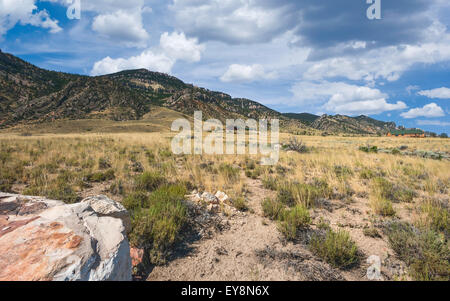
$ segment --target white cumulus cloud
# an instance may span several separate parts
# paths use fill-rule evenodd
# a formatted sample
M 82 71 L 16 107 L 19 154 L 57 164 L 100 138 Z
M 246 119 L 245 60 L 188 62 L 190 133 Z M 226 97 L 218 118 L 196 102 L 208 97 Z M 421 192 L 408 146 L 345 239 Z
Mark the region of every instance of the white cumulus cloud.
M 176 27 L 181 29 L 191 35 L 200 36 L 205 40 L 213 40 L 220 41 L 232 44 L 266 42 L 286 31 L 286 23 L 293 23 L 293 16 L 289 6 L 282 3 L 274 3 L 270 1 L 236 0 L 174 0 L 169 9 L 173 14 Z
M 52 33 L 56 33 L 62 30 L 58 23 L 58 21 L 51 18 L 46 10 L 40 10 L 39 12 L 34 0 L 0 0 L 0 38 L 10 29 L 19 23 L 23 25 L 30 25 L 47 29 Z
M 402 100 L 395 103 L 388 103 L 387 99 L 388 95 L 379 90 L 364 86 L 358 86 L 349 84 L 342 82 L 330 82 L 324 81 L 322 82 L 301 82 L 296 84 L 292 89 L 294 96 L 294 101 L 301 105 L 322 104 L 323 109 L 334 113 L 354 115 L 363 114 L 369 115 L 372 114 L 379 114 L 388 111 L 401 110 L 408 107 Z
M 141 54 L 127 58 L 121 58 L 113 59 L 109 56 L 95 63 L 93 68 L 91 71 L 91 75 L 99 75 L 108 74 L 131 69 L 139 69 L 144 68 L 153 71 L 166 73 L 170 73 L 175 63 L 179 60 L 190 62 L 195 62 L 201 60 L 201 54 L 204 49 L 204 46 L 198 43 L 197 39 L 189 39 L 182 33 L 171 33 L 173 34 L 163 33 L 161 37 L 161 44 L 157 47 L 151 48 L 144 51 Z M 181 47 L 180 52 L 170 47 L 176 47 L 176 45 Z M 175 43 L 174 45 L 169 45 L 171 41 Z
M 261 80 L 273 79 L 276 78 L 276 74 L 273 72 L 266 72 L 263 66 L 259 64 L 249 65 L 231 64 L 225 73 L 220 79 L 224 82 L 251 82 Z
M 441 117 L 445 116 L 445 114 L 442 108 L 440 107 L 435 103 L 431 103 L 426 105 L 422 108 L 416 108 L 412 109 L 407 112 L 401 114 L 402 118 L 410 119 L 420 117 Z
M 170 57 L 174 59 L 178 59 L 183 60 L 189 62 L 197 62 L 201 60 L 202 53 L 205 49 L 204 45 L 198 43 L 198 39 L 194 38 L 187 38 L 184 33 L 180 33 L 174 32 L 170 34 L 166 32 L 161 35 L 160 42 L 160 46 L 166 54 Z
M 91 75 L 98 75 L 109 74 L 119 72 L 124 70 L 137 69 L 145 68 L 146 69 L 159 72 L 168 73 L 170 72 L 175 62 L 174 60 L 161 53 L 155 53 L 150 50 L 146 50 L 139 55 L 128 58 L 123 58 L 113 59 L 108 56 L 100 61 L 96 62 L 91 72 Z
M 121 43 L 129 47 L 145 47 L 148 39 L 149 35 L 143 26 L 141 10 L 129 11 L 119 10 L 112 13 L 99 15 L 95 17 L 91 28 L 96 32 L 113 40 Z
M 418 94 L 429 98 L 436 99 L 450 99 L 450 88 L 442 87 L 443 88 L 438 88 L 436 89 L 419 91 Z

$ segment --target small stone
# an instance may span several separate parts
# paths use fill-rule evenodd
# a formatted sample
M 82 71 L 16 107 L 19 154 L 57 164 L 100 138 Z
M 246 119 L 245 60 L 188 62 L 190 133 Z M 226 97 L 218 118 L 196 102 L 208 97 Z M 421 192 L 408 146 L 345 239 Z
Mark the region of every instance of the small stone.
M 229 201 L 229 196 L 225 193 L 221 191 L 217 191 L 217 194 L 216 192 L 215 196 L 221 203 L 222 201 L 222 203 L 227 201 L 228 199 Z
M 202 200 L 210 204 L 219 204 L 220 202 L 217 197 L 208 192 L 204 192 L 201 196 Z

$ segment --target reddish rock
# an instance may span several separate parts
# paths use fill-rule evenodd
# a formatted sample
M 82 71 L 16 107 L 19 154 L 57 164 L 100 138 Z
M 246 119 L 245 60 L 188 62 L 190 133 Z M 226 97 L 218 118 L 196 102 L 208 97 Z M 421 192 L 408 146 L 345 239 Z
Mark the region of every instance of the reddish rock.
M 94 197 L 73 205 L 66 205 L 61 202 L 32 197 L 23 197 L 15 195 L 0 194 L 0 281 L 36 281 L 59 280 L 131 280 L 131 259 L 125 224 L 128 220 L 126 210 L 119 204 L 103 196 Z
M 135 267 L 142 263 L 144 254 L 144 250 L 142 249 L 135 248 L 131 248 L 130 250 L 130 254 L 132 261 L 132 266 Z

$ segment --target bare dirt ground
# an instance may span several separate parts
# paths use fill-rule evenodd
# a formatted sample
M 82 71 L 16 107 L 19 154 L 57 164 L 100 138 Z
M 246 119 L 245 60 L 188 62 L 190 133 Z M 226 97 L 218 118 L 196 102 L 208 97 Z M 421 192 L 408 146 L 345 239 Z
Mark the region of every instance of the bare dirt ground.
M 365 272 L 367 268 L 364 263 L 358 268 L 345 272 L 335 269 L 313 256 L 309 251 L 306 246 L 301 243 L 296 244 L 284 241 L 278 230 L 276 224 L 262 216 L 261 202 L 264 198 L 273 196 L 274 192 L 264 189 L 260 180 L 247 179 L 249 212 L 228 219 L 229 229 L 217 233 L 208 239 L 202 239 L 189 245 L 192 251 L 186 256 L 170 261 L 167 265 L 155 267 L 148 277 L 148 281 L 225 281 L 285 281 L 320 280 L 365 280 Z

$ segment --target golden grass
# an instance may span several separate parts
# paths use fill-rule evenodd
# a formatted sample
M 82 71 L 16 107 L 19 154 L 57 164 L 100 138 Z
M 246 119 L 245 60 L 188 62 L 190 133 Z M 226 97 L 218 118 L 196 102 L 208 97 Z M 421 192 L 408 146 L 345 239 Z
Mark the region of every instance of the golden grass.
M 56 164 L 58 171 L 48 171 L 49 182 L 63 170 L 78 172 L 96 172 L 101 170 L 97 163 L 102 159 L 109 161 L 115 173 L 115 178 L 123 183 L 125 190 L 130 190 L 134 175 L 140 171 L 133 171 L 133 165 L 138 164 L 146 171 L 158 171 L 173 182 L 190 182 L 193 187 L 212 192 L 219 190 L 225 191 L 234 197 L 245 196 L 245 171 L 249 170 L 248 165 L 256 165 L 250 172 L 260 179 L 270 177 L 277 179 L 280 183 L 311 183 L 315 181 L 327 182 L 335 195 L 350 196 L 354 194 L 363 194 L 370 191 L 371 180 L 361 178 L 361 171 L 368 170 L 376 176 L 385 178 L 394 183 L 400 183 L 406 187 L 420 191 L 422 196 L 442 195 L 450 185 L 450 162 L 406 156 L 398 156 L 381 153 L 365 153 L 358 150 L 360 145 L 376 145 L 380 147 L 398 147 L 405 144 L 410 149 L 418 149 L 450 152 L 450 139 L 432 139 L 353 137 L 321 137 L 309 136 L 301 137 L 302 141 L 310 148 L 310 152 L 303 154 L 282 151 L 278 166 L 264 167 L 258 165 L 259 161 L 257 156 L 224 155 L 220 156 L 208 155 L 196 156 L 192 155 L 180 156 L 171 155 L 170 144 L 173 133 L 162 133 L 128 133 L 106 134 L 85 133 L 81 134 L 46 134 L 28 137 L 6 133 L 0 134 L 0 151 L 5 154 L 9 148 L 11 160 L 5 162 L 4 167 L 23 162 L 25 171 L 21 179 L 15 179 L 15 184 L 29 185 L 30 176 L 27 172 L 38 166 Z M 223 171 L 223 166 L 243 170 L 234 177 Z M 289 135 L 281 134 L 282 142 L 288 142 Z M 79 192 L 83 187 L 75 187 Z
M 309 136 L 299 137 L 310 151 L 301 153 L 281 151 L 280 160 L 276 166 L 259 166 L 259 156 L 219 155 L 173 155 L 170 149 L 173 132 L 151 132 L 151 126 L 149 132 L 131 133 L 96 133 L 83 131 L 78 134 L 34 134 L 24 137 L 21 131 L 0 133 L 0 190 L 21 193 L 33 193 L 72 202 L 92 192 L 106 194 L 119 201 L 125 201 L 128 207 L 139 207 L 150 191 L 140 194 L 136 179 L 144 173 L 162 176 L 168 184 L 176 184 L 180 187 L 214 193 L 219 190 L 227 193 L 231 198 L 240 202 L 241 209 L 245 209 L 248 193 L 247 185 L 249 178 L 262 181 L 268 189 L 278 191 L 278 200 L 265 200 L 262 207 L 266 216 L 279 220 L 280 211 L 292 212 L 292 223 L 283 223 L 281 229 L 293 239 L 299 227 L 298 221 L 307 216 L 308 208 L 314 208 L 320 199 L 346 202 L 363 202 L 370 212 L 370 219 L 390 219 L 394 215 L 402 220 L 405 209 L 413 212 L 407 221 L 449 237 L 449 224 L 450 161 L 380 153 L 366 153 L 359 150 L 360 145 L 373 145 L 383 148 L 398 148 L 405 145 L 410 150 L 440 151 L 450 153 L 450 139 L 425 139 L 373 137 L 319 137 Z M 152 237 L 148 232 L 149 227 L 146 223 L 134 226 L 144 234 L 139 236 Z M 349 261 L 353 262 L 354 245 L 344 236 L 343 240 L 350 251 Z M 151 116 L 165 120 L 170 112 L 161 112 Z M 167 232 L 168 242 L 173 242 L 178 231 Z M 284 143 L 289 141 L 290 135 L 282 133 L 281 138 Z M 163 227 L 171 228 L 157 219 L 153 222 Z M 375 184 L 382 178 L 385 188 Z M 402 241 L 398 241 L 396 245 L 399 250 L 403 248 Z M 323 255 L 335 259 L 331 251 Z M 175 203 L 173 213 L 181 212 Z M 268 195 L 259 195 L 262 202 Z M 291 208 L 304 208 L 297 212 Z M 397 192 L 391 198 L 390 191 Z

